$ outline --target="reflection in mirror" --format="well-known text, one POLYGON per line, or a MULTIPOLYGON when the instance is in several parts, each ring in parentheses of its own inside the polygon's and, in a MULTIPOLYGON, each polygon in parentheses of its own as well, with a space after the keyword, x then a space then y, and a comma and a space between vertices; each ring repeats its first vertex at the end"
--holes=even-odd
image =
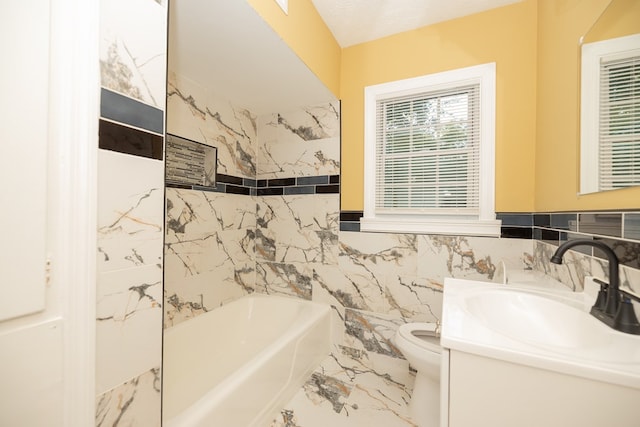
MULTIPOLYGON (((282 293, 267 287, 274 281, 278 287, 293 270, 271 267, 279 237, 296 228, 296 219, 305 218, 301 233, 321 235, 338 215, 339 197, 329 179, 339 175, 340 131, 339 102, 246 0, 176 0, 169 3, 169 34, 167 100, 166 226, 164 261, 164 321, 162 383, 163 426, 196 425, 195 419, 216 419, 206 425, 236 426, 267 425, 250 419, 273 413, 264 400, 277 404, 287 394, 271 390, 284 380, 295 386, 294 374, 282 374, 283 367, 305 367, 301 362, 263 364, 244 369, 265 344, 275 341, 252 326, 262 326, 264 331, 277 330, 261 320, 249 326, 249 318, 242 309, 254 307, 247 302, 220 314, 220 306, 228 307, 250 293, 282 293), (309 207, 328 211, 326 223, 307 225, 309 207), (265 201, 261 194, 305 195, 303 203, 286 203, 275 197, 265 201), (323 201, 314 203, 305 198, 317 196, 323 201), (246 318, 244 334, 239 319, 246 318)), ((300 298, 310 299, 311 287, 301 280, 300 298)), ((309 251, 324 251, 325 245, 312 240, 309 251)), ((314 256, 299 254, 297 246, 286 257, 314 256)), ((269 308, 269 315, 282 310, 269 308)), ((255 309, 255 313, 265 313, 265 308, 255 309)))
POLYGON ((640 2, 632 0, 613 0, 583 39, 581 73, 581 142, 580 193, 585 194, 640 185, 640 2))

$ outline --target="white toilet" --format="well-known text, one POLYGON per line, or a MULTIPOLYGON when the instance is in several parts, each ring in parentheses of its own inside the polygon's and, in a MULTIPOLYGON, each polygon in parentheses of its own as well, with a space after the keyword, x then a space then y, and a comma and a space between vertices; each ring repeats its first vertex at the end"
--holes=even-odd
POLYGON ((441 353, 439 325, 435 323, 408 323, 399 327, 395 336, 395 344, 410 364, 417 372, 411 400, 409 405, 410 415, 418 423, 419 427, 439 427, 440 399, 440 377, 441 353))

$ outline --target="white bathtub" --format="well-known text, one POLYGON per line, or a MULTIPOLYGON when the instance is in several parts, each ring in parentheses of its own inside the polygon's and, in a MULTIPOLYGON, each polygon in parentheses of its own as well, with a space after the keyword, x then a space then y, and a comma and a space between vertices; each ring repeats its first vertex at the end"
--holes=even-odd
POLYGON ((261 427, 268 424, 287 401, 291 399, 310 374, 330 352, 330 306, 297 299, 274 296, 252 295, 240 299, 167 329, 164 335, 163 370, 163 426, 168 427, 216 426, 225 427, 261 427))

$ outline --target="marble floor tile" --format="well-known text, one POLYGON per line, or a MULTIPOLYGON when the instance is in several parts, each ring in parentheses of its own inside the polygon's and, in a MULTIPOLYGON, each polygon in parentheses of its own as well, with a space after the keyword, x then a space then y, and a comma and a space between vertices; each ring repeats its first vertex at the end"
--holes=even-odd
POLYGON ((342 346, 335 346, 332 352, 322 363, 272 423, 269 427, 355 427, 359 426, 376 427, 407 427, 418 426, 408 415, 408 403, 410 398, 414 377, 409 370, 406 360, 342 346))

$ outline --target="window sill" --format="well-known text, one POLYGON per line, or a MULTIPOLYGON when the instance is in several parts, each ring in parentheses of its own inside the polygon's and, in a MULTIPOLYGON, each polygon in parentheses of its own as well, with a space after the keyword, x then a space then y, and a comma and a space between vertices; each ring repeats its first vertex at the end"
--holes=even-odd
POLYGON ((450 219, 429 219, 415 220, 404 218, 371 218, 363 217, 360 221, 360 230, 366 232, 412 233, 419 234, 460 235, 498 237, 501 235, 501 220, 488 220, 450 219))

